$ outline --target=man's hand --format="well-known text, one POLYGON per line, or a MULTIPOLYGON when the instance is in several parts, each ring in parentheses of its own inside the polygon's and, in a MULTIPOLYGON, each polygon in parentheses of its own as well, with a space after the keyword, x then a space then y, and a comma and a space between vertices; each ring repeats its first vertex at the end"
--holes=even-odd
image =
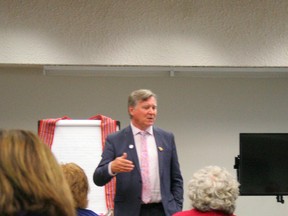
POLYGON ((126 159, 127 157, 127 153, 124 152, 122 156, 118 157, 113 161, 112 160, 111 167, 111 171, 114 173, 127 172, 131 172, 133 170, 134 166, 132 162, 132 161, 126 159))

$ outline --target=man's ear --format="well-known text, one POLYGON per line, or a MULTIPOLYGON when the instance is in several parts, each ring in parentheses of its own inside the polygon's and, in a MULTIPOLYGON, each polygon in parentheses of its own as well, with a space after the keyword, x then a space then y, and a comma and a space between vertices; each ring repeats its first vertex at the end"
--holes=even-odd
POLYGON ((131 117, 132 114, 133 115, 134 108, 135 107, 132 106, 128 107, 128 111, 131 117))

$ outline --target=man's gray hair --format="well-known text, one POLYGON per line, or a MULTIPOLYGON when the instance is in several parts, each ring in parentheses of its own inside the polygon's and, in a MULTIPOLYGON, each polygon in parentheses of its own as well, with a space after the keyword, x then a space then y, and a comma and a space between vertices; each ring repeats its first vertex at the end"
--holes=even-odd
POLYGON ((154 97, 156 100, 156 94, 154 94, 151 90, 145 89, 138 89, 140 90, 136 90, 131 93, 128 98, 128 107, 135 107, 139 101, 145 101, 151 97, 154 97))

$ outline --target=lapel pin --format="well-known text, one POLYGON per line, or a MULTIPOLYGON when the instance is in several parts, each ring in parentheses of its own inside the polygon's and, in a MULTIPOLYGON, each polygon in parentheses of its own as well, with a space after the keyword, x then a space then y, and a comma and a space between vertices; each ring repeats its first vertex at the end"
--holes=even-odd
POLYGON ((129 147, 131 149, 135 148, 134 147, 134 145, 130 144, 129 147))
POLYGON ((162 147, 158 147, 159 151, 163 151, 163 148, 162 147))

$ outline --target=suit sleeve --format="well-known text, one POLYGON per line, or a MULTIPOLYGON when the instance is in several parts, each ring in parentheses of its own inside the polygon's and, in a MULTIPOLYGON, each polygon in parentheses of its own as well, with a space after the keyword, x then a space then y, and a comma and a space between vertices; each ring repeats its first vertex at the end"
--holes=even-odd
POLYGON ((109 182, 114 176, 111 176, 108 171, 108 167, 109 163, 115 159, 115 154, 114 149, 112 144, 109 140, 109 135, 106 140, 105 146, 102 154, 102 158, 99 164, 95 170, 93 175, 93 179, 94 183, 98 186, 103 186, 109 182))

